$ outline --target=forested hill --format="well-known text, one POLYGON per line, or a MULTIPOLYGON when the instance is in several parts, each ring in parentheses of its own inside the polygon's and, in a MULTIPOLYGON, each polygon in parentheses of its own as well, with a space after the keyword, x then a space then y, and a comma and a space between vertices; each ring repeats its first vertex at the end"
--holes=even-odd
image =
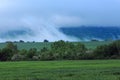
POLYGON ((61 30, 60 31, 67 35, 71 36, 76 37, 82 40, 90 40, 94 39, 105 40, 115 40, 120 39, 120 27, 63 27, 59 29, 61 30))

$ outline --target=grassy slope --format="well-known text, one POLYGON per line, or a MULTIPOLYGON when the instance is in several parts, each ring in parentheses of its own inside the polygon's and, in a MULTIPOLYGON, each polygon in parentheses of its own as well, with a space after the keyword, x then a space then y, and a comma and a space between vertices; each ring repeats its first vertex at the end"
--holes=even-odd
MULTIPOLYGON (((48 43, 38 42, 34 43, 30 42, 32 43, 14 43, 17 44, 19 50, 20 49, 27 49, 27 50, 31 48, 37 48, 38 50, 43 48, 44 47, 48 47, 49 48, 51 44, 52 43, 48 43)), ((6 43, 0 43, 0 48, 1 48, 5 47, 6 43)))
MULTIPOLYGON (((37 48, 39 50, 44 47, 46 47, 50 48, 51 43, 35 42, 37 43, 15 43, 18 45, 18 49, 24 49, 37 48)), ((85 44, 88 49, 93 49, 97 47, 95 46, 103 45, 104 44, 108 44, 112 42, 110 41, 104 41, 100 42, 81 42, 85 44)), ((5 43, 0 43, 0 48, 1 48, 5 47, 5 43)), ((74 44, 77 44, 77 42, 74 42, 74 44)))
POLYGON ((90 61, 48 61, 26 62, 0 62, 0 80, 120 80, 120 60, 92 60, 90 61))

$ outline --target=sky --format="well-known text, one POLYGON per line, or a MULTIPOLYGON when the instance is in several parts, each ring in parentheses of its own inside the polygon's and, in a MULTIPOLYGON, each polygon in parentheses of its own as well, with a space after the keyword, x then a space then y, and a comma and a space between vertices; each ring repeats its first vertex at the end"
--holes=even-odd
MULTIPOLYGON (((44 31, 48 34, 51 34, 51 31, 50 29, 50 33, 47 33, 48 30, 45 30, 49 28, 54 28, 54 29, 56 33, 52 33, 53 34, 60 33, 58 34, 65 36, 63 37, 67 36, 63 34, 58 31, 57 28, 64 27, 78 27, 82 25, 93 26, 120 26, 120 0, 0 0, 0 29, 3 33, 9 30, 26 28, 26 27, 32 29, 35 33, 35 31, 40 33, 40 32, 35 30, 42 30, 41 32, 45 32, 44 31), (46 28, 44 27, 47 26, 46 28)), ((53 41, 52 37, 55 37, 52 35, 51 38, 53 41)), ((47 35, 45 38, 48 37, 47 35)), ((66 39, 68 39, 67 37, 66 39)))
POLYGON ((115 26, 119 26, 120 24, 120 0, 0 0, 0 19, 1 25, 6 25, 6 22, 11 23, 16 23, 17 20, 18 24, 24 22, 24 19, 29 19, 35 18, 47 21, 54 24, 59 26, 66 25, 76 26, 83 25, 92 25, 115 26))

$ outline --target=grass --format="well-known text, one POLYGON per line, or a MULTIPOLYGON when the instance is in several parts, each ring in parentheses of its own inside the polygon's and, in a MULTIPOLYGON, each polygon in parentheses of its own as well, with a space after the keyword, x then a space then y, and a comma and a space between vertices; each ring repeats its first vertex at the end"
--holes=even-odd
POLYGON ((89 42, 81 42, 89 49, 94 49, 98 46, 108 44, 112 43, 114 41, 93 41, 89 42))
POLYGON ((78 61, 35 61, 17 62, 0 62, 0 80, 120 80, 120 60, 80 60, 78 61))
MULTIPOLYGON (((25 49, 29 50, 31 48, 35 48, 39 50, 43 48, 43 47, 47 47, 50 48, 51 43, 49 42, 50 43, 38 42, 34 42, 36 43, 28 42, 30 43, 27 42, 23 43, 14 43, 17 44, 18 48, 18 49, 22 50, 20 49, 25 49)), ((7 43, 0 43, 0 48, 4 48, 6 44, 7 43)))
MULTIPOLYGON (((44 47, 50 48, 50 45, 53 43, 48 42, 50 43, 38 42, 34 43, 30 42, 32 43, 14 43, 17 44, 18 48, 18 49, 22 50, 20 49, 27 49, 27 50, 31 48, 35 48, 39 50, 43 48, 44 47)), ((97 46, 111 43, 113 41, 102 41, 98 42, 81 42, 86 45, 85 46, 89 49, 95 49, 97 46)), ((1 48, 5 47, 6 43, 0 43, 0 48, 1 48)), ((76 44, 79 42, 74 42, 72 43, 76 44)))

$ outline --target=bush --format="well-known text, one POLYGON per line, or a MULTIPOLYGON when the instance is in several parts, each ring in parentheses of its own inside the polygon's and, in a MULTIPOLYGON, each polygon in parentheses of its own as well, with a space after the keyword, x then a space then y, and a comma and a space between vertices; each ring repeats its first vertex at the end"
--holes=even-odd
POLYGON ((32 60, 36 60, 34 61, 39 60, 39 56, 34 56, 33 55, 32 60))
POLYGON ((48 51, 41 53, 40 58, 40 60, 55 60, 53 53, 49 52, 51 51, 48 51))
POLYGON ((25 55, 29 52, 25 49, 23 49, 19 51, 19 54, 21 55, 25 55))
MULTIPOLYGON (((79 54, 83 53, 84 55, 86 50, 87 50, 85 46, 83 45, 85 44, 79 43, 76 45, 74 45, 74 44, 70 42, 66 42, 62 40, 59 41, 55 42, 51 45, 51 51, 54 53, 57 53, 57 57, 59 59, 71 59, 69 60, 75 59, 79 59, 80 54, 79 56, 79 54)), ((56 56, 55 54, 54 55, 56 56)))
POLYGON ((101 59, 109 59, 117 57, 118 58, 117 56, 120 56, 120 41, 116 41, 108 45, 106 45, 98 46, 94 51, 94 56, 95 54, 96 58, 101 59))
POLYGON ((0 53, 0 61, 7 61, 11 60, 11 58, 13 55, 12 50, 7 48, 3 48, 0 53))
POLYGON ((28 59, 32 59, 34 55, 35 57, 37 53, 37 49, 36 48, 32 48, 28 50, 30 51, 27 52, 27 55, 26 55, 28 59))
POLYGON ((18 51, 17 46, 18 45, 16 45, 12 42, 8 42, 5 47, 6 48, 11 50, 13 54, 17 54, 18 51))
POLYGON ((82 58, 82 60, 86 59, 84 60, 90 59, 88 60, 95 59, 120 59, 120 40, 116 41, 115 41, 112 43, 111 44, 98 46, 95 50, 87 50, 87 49, 84 44, 80 43, 74 44, 70 42, 66 42, 62 40, 58 41, 52 43, 50 48, 49 49, 45 47, 39 51, 38 52, 36 48, 32 48, 28 50, 22 49, 24 50, 19 50, 17 49, 17 45, 13 44, 12 42, 8 42, 5 48, 1 49, 0 52, 0 61, 7 61, 11 60, 15 61, 26 60, 81 60, 82 58))
POLYGON ((12 56, 11 60, 14 61, 20 61, 25 60, 25 56, 24 55, 16 54, 12 56))

